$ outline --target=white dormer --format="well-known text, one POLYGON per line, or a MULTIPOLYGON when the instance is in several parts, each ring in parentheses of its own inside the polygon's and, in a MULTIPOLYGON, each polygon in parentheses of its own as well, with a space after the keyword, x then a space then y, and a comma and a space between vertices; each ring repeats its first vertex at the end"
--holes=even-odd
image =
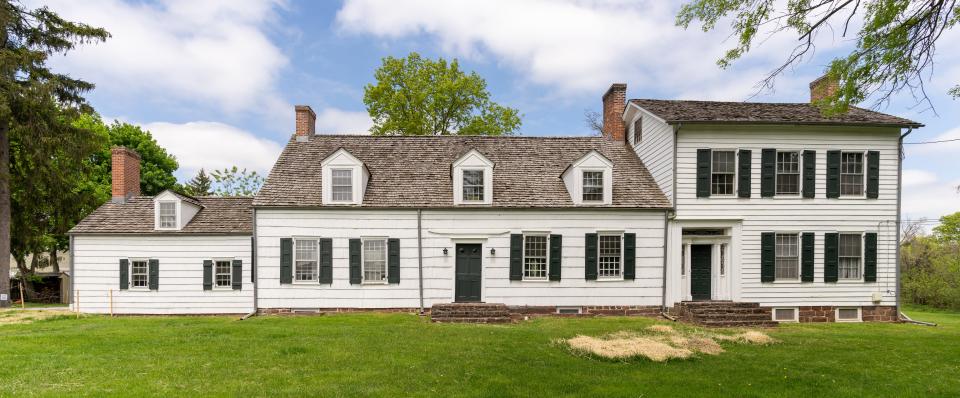
POLYGON ((590 151, 567 168, 562 175, 563 180, 574 204, 579 206, 604 205, 612 205, 612 179, 613 163, 597 151, 590 151))
POLYGON ((165 190, 154 197, 155 229, 175 231, 181 229, 189 223, 196 214, 200 211, 201 207, 200 203, 194 203, 194 199, 181 196, 170 190, 165 190))
POLYGON ((493 189, 492 191, 493 162, 488 159, 476 150, 470 150, 453 163, 452 167, 454 205, 492 205, 493 189))
POLYGON ((321 162, 322 172, 322 201, 324 205, 358 205, 362 203, 366 185, 369 180, 369 173, 364 164, 345 149, 341 148, 330 155, 321 162))

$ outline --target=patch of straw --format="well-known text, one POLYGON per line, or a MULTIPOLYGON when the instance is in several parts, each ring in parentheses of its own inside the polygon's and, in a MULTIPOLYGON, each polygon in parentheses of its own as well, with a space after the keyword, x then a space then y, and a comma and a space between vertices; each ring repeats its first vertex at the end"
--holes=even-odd
POLYGON ((65 315, 70 315, 75 314, 69 311, 47 310, 8 310, 0 312, 0 325, 21 324, 25 324, 46 319, 59 317, 65 315))
POLYGON ((657 362, 661 362, 671 359, 683 359, 688 358, 694 353, 687 349, 673 347, 666 343, 649 338, 637 337, 622 339, 603 339, 580 335, 568 340, 570 347, 576 350, 587 352, 606 358, 621 359, 641 356, 657 362))
POLYGON ((673 327, 666 325, 656 324, 658 325, 652 325, 646 328, 646 330, 656 333, 669 334, 677 333, 673 327))
POLYGON ((732 335, 691 331, 679 331, 667 325, 653 325, 645 329, 646 334, 629 331, 621 331, 598 337, 580 335, 566 340, 555 340, 553 344, 563 344, 577 352, 586 353, 610 359, 624 359, 638 357, 644 357, 657 362, 673 359, 687 359, 697 354, 718 355, 726 351, 717 341, 744 344, 769 345, 778 341, 761 332, 749 330, 732 335))

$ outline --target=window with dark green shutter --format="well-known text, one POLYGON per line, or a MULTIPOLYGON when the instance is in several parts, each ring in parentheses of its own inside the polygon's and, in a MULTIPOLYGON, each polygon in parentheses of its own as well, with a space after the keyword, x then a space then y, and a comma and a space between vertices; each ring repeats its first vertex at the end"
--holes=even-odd
POLYGON ((280 238, 280 284, 288 284, 292 283, 293 275, 293 240, 290 238, 280 238))
POLYGON ((549 280, 554 281, 561 281, 562 251, 562 235, 556 234, 550 236, 550 244, 549 267, 549 280))
POLYGON ((839 233, 826 233, 824 236, 824 282, 838 282, 839 245, 839 233))
POLYGON ((204 260, 202 264, 203 278, 202 282, 203 286, 203 290, 213 290, 213 260, 204 260))
POLYGON ((361 253, 362 243, 361 239, 349 239, 349 278, 350 284, 358 284, 362 283, 361 264, 361 253))
POLYGON ((149 290, 159 290, 159 260, 155 259, 148 260, 149 268, 149 290))
POLYGON ((827 152, 826 189, 826 198, 840 198, 840 173, 841 151, 831 150, 827 152))
POLYGON ((388 253, 387 257, 388 261, 388 283, 393 284, 400 284, 400 240, 396 238, 392 238, 388 240, 388 245, 387 249, 388 253))
POLYGON ((776 149, 764 148, 761 153, 761 197, 774 197, 776 190, 776 161, 777 153, 776 149))
POLYGON ((876 282, 877 278, 877 233, 868 232, 864 234, 864 282, 876 282))
POLYGON ((775 240, 775 233, 771 232, 763 232, 761 235, 761 282, 771 282, 775 281, 775 265, 776 261, 775 240))
POLYGON ((510 234, 510 247, 509 280, 518 280, 518 281, 523 279, 523 234, 510 234))
POLYGON ((810 150, 806 150, 802 152, 803 160, 803 177, 802 196, 805 198, 815 198, 816 190, 816 151, 810 150))
POLYGON ((624 280, 634 280, 636 276, 636 233, 623 233, 624 244, 623 253, 624 258, 623 262, 624 266, 623 273, 624 280))
POLYGON ((814 282, 815 247, 815 234, 811 232, 802 233, 801 254, 801 281, 806 282, 814 282))
POLYGON ((874 199, 878 198, 879 194, 879 151, 868 151, 867 156, 867 175, 866 194, 867 198, 874 199))
POLYGON ((710 184, 711 150, 709 149, 698 149, 697 152, 696 179, 696 197, 709 197, 711 188, 710 184))
POLYGON ((242 290, 242 260, 234 259, 232 262, 232 290, 242 290))
POLYGON ((739 150, 738 163, 738 197, 743 198, 747 198, 751 197, 751 191, 752 187, 751 183, 752 177, 752 150, 741 149, 739 150))
POLYGON ((127 290, 129 287, 129 259, 119 259, 119 290, 127 290))
POLYGON ((332 284, 332 238, 324 238, 319 240, 319 248, 320 252, 319 265, 319 275, 318 282, 321 284, 332 284))
POLYGON ((596 280, 598 275, 597 264, 597 253, 598 235, 595 233, 587 233, 585 236, 585 280, 596 280))

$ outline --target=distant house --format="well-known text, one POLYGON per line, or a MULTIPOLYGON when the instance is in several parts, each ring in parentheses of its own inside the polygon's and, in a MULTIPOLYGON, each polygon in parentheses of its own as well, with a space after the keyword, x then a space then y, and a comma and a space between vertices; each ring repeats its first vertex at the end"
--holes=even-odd
MULTIPOLYGON (((842 116, 825 119, 813 105, 626 99, 626 85, 614 84, 603 97, 605 131, 602 137, 386 137, 315 135, 315 113, 307 106, 296 107, 297 129, 274 166, 261 192, 254 198, 193 198, 169 190, 155 197, 139 196, 138 155, 122 147, 114 150, 114 200, 91 214, 71 231, 76 290, 81 294, 81 311, 107 312, 113 294, 113 311, 121 313, 227 313, 370 309, 414 310, 452 302, 502 303, 518 313, 655 313, 689 307, 693 301, 733 302, 767 321, 895 320, 897 283, 896 260, 899 199, 899 149, 903 130, 921 126, 916 122, 857 108, 842 116)), ((814 96, 825 89, 819 80, 810 90, 814 96)))

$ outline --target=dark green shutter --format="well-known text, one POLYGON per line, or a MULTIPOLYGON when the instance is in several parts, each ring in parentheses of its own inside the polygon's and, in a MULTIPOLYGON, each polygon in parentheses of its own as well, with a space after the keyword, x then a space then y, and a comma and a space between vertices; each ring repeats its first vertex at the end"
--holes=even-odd
POLYGON ((204 260, 202 264, 203 277, 202 281, 203 286, 203 290, 212 290, 213 286, 213 264, 212 260, 204 260))
POLYGON ((816 152, 812 150, 806 150, 802 152, 803 160, 803 173, 802 177, 803 181, 802 186, 802 196, 805 198, 815 198, 816 190, 816 152))
POLYGON ((775 196, 776 188, 776 149, 764 148, 766 149, 762 149, 761 160, 761 197, 771 197, 775 196))
POLYGON ((761 282, 771 282, 775 281, 775 233, 771 232, 763 232, 761 235, 761 282))
POLYGON ((839 233, 826 233, 824 236, 824 282, 837 282, 838 278, 838 269, 839 253, 838 249, 839 243, 839 233))
POLYGON ((250 273, 251 277, 251 283, 256 283, 256 239, 253 237, 251 237, 251 267, 250 265, 251 271, 250 273))
POLYGON ((523 238, 523 234, 510 234, 510 251, 509 274, 509 280, 522 280, 522 274, 523 238))
POLYGON ((625 280, 634 280, 636 275, 636 233, 624 233, 623 237, 624 241, 624 248, 623 252, 624 258, 623 265, 624 263, 623 275, 625 280))
POLYGON ((710 197, 711 149, 697 149, 696 186, 696 197, 710 197))
POLYGON ((739 168, 738 173, 739 173, 738 180, 738 196, 741 198, 747 198, 751 197, 752 165, 752 150, 741 149, 739 150, 738 163, 739 168))
POLYGON ((292 269, 293 241, 291 238, 280 238, 280 284, 288 284, 292 283, 293 275, 292 269))
POLYGON ((866 197, 872 199, 878 198, 879 194, 879 151, 868 151, 866 165, 867 163, 867 168, 866 173, 867 177, 866 184, 866 197))
POLYGON ((815 249, 815 234, 811 232, 802 233, 801 252, 801 282, 814 282, 815 249))
POLYGON ((595 233, 587 233, 585 236, 585 280, 596 280, 598 275, 597 264, 597 255, 598 235, 595 233))
POLYGON ((323 284, 332 284, 332 239, 328 238, 319 239, 319 268, 318 283, 323 284))
POLYGON ((869 232, 864 234, 864 254, 865 258, 864 263, 864 282, 876 282, 877 278, 877 233, 871 233, 869 232))
POLYGON ((400 284, 400 239, 393 238, 388 240, 388 283, 393 284, 400 284))
POLYGON ((119 259, 119 290, 127 290, 129 287, 129 259, 119 259))
POLYGON ((840 198, 840 173, 841 151, 832 150, 827 152, 826 189, 826 198, 840 198))
POLYGON ((349 278, 350 284, 358 284, 362 283, 361 266, 361 248, 362 246, 361 239, 349 239, 349 278))
POLYGON ((242 290, 242 260, 234 259, 232 262, 232 290, 242 290))
POLYGON ((158 290, 159 282, 159 260, 155 259, 149 259, 148 262, 148 284, 150 290, 158 290))
POLYGON ((561 281, 562 251, 562 235, 555 234, 550 236, 549 271, 549 280, 554 281, 561 281))

